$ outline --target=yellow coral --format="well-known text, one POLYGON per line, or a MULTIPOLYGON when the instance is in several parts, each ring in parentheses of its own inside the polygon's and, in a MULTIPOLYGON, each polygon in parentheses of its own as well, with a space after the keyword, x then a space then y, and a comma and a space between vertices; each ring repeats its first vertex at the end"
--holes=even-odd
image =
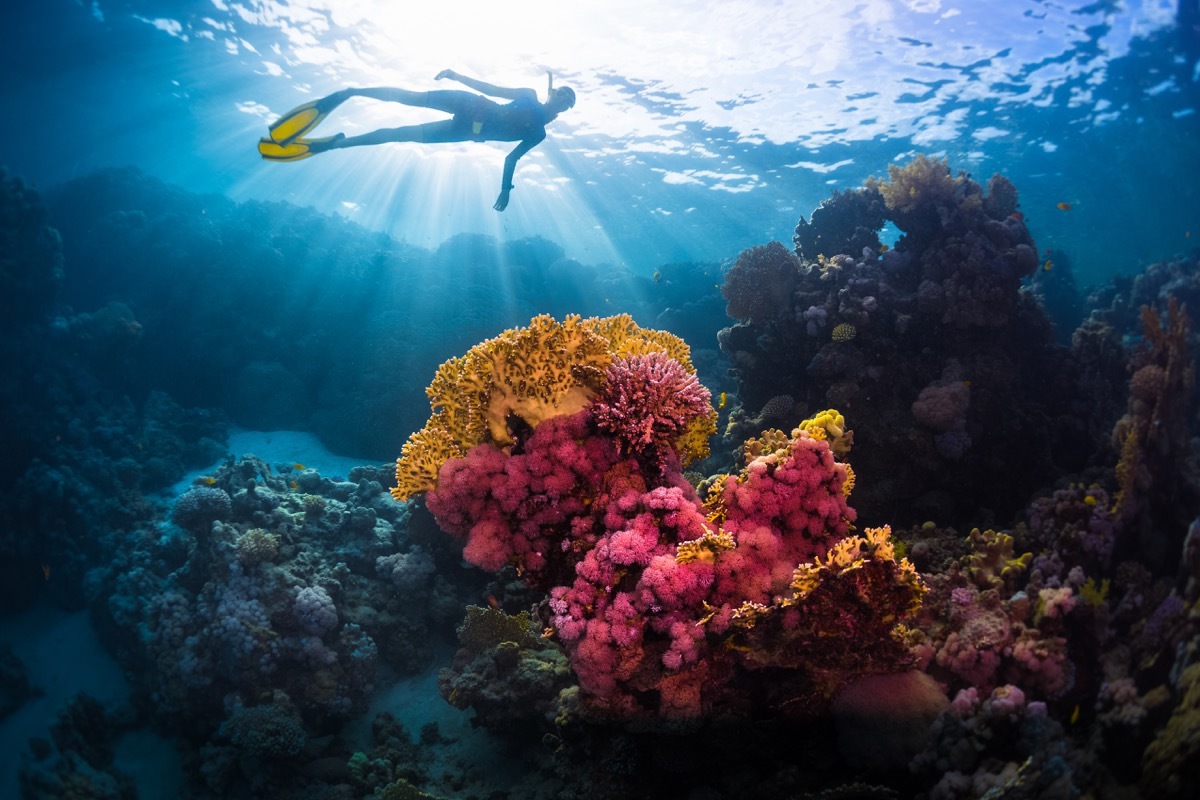
POLYGON ((1010 590, 1014 588, 1016 579, 1028 568, 1034 556, 1030 551, 1019 555, 1014 555, 1014 545, 1015 541, 1011 535, 993 530, 981 531, 975 527, 966 539, 976 551, 969 557, 967 571, 976 585, 982 590, 1004 587, 1010 590))
POLYGON ((709 440, 717 433, 717 411, 710 407, 707 414, 693 418, 687 425, 684 431, 675 441, 675 448, 681 462, 684 466, 703 459, 709 455, 710 449, 709 440))
POLYGON ((719 531, 716 533, 708 532, 698 539, 682 542, 677 546, 676 557, 676 563, 684 564, 699 560, 709 563, 713 562, 717 554, 722 551, 735 549, 736 544, 732 536, 724 531, 719 531))
POLYGON ((794 437, 798 431, 804 431, 814 438, 827 440, 834 455, 839 458, 843 457, 850 451, 853 441, 853 433, 845 429, 845 420, 842 414, 835 409, 827 409, 820 412, 813 417, 805 420, 793 432, 794 437))
POLYGON ((748 464, 760 457, 774 453, 782 457, 790 445, 790 437, 781 430, 772 428, 763 431, 760 436, 748 439, 743 443, 743 461, 748 464))
POLYGON ((1096 606, 1102 605, 1106 600, 1110 587, 1110 580, 1106 577, 1098 585, 1094 578, 1089 577, 1079 589, 1079 595, 1082 600, 1089 605, 1096 606))
POLYGON ((896 552, 891 538, 891 527, 885 524, 882 528, 867 528, 861 536, 848 536, 840 540, 826 553, 825 557, 800 565, 794 571, 791 585, 792 596, 781 601, 783 607, 793 606, 809 597, 823 582, 833 576, 848 573, 861 568, 869 562, 882 562, 895 561, 898 567, 894 582, 902 591, 907 600, 904 613, 911 614, 917 610, 927 589, 921 580, 914 566, 904 557, 896 561, 896 552))
POLYGON ((690 348, 682 338, 665 331, 643 328, 637 325, 629 314, 623 314, 604 318, 591 318, 581 321, 582 326, 606 340, 610 352, 613 357, 623 357, 661 352, 679 363, 690 373, 695 374, 695 369, 690 358, 690 348))
POLYGON ((854 325, 847 323, 840 323, 833 328, 832 333, 832 340, 836 342, 844 342, 853 340, 856 336, 857 331, 854 325))
POLYGON ((760 620, 767 616, 770 612, 769 607, 763 604, 751 601, 745 601, 737 608, 732 610, 730 617, 730 622, 735 628, 750 629, 760 620))
MULTIPOLYGON (((528 327, 509 330, 440 365, 427 391, 433 413, 423 429, 410 436, 397 463, 395 497, 399 501, 435 487, 439 467, 450 458, 463 456, 472 447, 487 441, 506 448, 514 442, 508 425, 514 417, 533 429, 545 419, 582 410, 603 384, 605 372, 615 357, 664 352, 694 374, 686 342, 671 333, 640 328, 628 314, 600 319, 568 315, 561 323, 546 314, 533 318, 528 327)), ((679 441, 681 459, 685 463, 707 455, 707 437, 716 430, 716 412, 692 422, 679 441)))
POLYGON ((723 501, 723 494, 726 480, 730 477, 728 473, 722 473, 713 477, 708 486, 707 492, 702 504, 702 508, 705 513, 707 521, 718 525, 725 521, 726 511, 723 501))
POLYGON ((951 178, 947 160, 932 158, 919 154, 903 168, 892 163, 888 167, 888 180, 882 182, 872 177, 867 182, 867 187, 877 187, 889 209, 905 213, 911 212, 923 205, 936 205, 952 198, 960 179, 951 178))
POLYGON ((846 476, 843 482, 842 491, 844 496, 849 497, 854 487, 856 480, 856 475, 849 464, 844 464, 841 466, 845 469, 846 476))

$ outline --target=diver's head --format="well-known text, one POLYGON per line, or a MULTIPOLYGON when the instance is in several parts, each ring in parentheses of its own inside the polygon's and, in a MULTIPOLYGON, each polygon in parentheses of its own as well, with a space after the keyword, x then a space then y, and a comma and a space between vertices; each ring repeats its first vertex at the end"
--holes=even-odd
POLYGON ((574 91, 568 87, 558 87, 551 90, 545 106, 553 113, 557 114, 573 107, 576 101, 576 96, 574 91))

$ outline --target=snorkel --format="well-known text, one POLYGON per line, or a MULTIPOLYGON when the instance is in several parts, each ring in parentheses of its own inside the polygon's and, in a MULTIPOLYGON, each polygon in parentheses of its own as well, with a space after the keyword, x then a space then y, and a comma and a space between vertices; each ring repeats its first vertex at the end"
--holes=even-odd
POLYGON ((562 110, 573 108, 575 104, 575 92, 568 87, 562 87, 556 91, 553 84, 553 71, 547 70, 548 83, 547 86, 547 95, 546 106, 554 103, 558 97, 564 98, 567 104, 554 112, 555 116, 562 110))

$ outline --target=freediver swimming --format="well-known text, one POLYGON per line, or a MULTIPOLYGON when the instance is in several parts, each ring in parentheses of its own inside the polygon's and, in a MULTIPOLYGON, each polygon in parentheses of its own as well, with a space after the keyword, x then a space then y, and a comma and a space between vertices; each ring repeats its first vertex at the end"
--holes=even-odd
POLYGON ((546 102, 539 102, 535 89, 501 87, 445 69, 436 75, 434 80, 451 79, 475 91, 441 90, 422 92, 390 87, 345 89, 292 109, 269 127, 269 136, 260 139, 258 149, 263 159, 273 161, 296 161, 333 149, 397 142, 436 143, 498 141, 517 141, 517 145, 505 158, 500 194, 492 208, 501 212, 508 206, 517 161, 546 138, 545 126, 576 103, 575 92, 568 87, 554 87, 552 74, 549 79, 546 102), (357 96, 442 111, 452 115, 450 119, 380 130, 349 137, 342 133, 322 138, 305 138, 331 111, 350 98, 357 96), (509 100, 506 104, 496 103, 491 97, 509 100))

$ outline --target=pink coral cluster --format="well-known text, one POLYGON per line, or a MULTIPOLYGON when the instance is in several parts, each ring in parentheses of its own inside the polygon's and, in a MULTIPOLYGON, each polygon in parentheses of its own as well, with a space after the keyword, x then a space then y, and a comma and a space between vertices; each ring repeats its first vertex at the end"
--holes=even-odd
POLYGON ((587 413, 554 417, 538 426, 520 453, 510 454, 487 442, 471 449, 465 457, 447 460, 439 472, 437 489, 426 493, 426 504, 444 531, 466 539, 464 559, 488 571, 497 571, 506 564, 515 564, 533 585, 548 589, 541 577, 549 561, 569 562, 555 573, 573 567, 574 555, 563 550, 575 541, 584 546, 594 545, 589 507, 618 456, 611 440, 591 435, 587 413), (564 528, 572 532, 568 538, 560 535, 564 528))
MULTIPOLYGON (((692 718, 748 701, 738 686, 750 670, 771 666, 803 675, 790 684, 779 679, 774 690, 830 696, 837 686, 826 679, 815 684, 809 664, 821 658, 817 641, 842 636, 844 653, 858 652, 857 666, 848 657, 826 671, 846 678, 881 667, 860 653, 878 645, 854 638, 891 640, 890 629, 911 610, 912 585, 890 594, 888 584, 901 585, 898 562, 863 552, 858 567, 842 571, 817 563, 848 535, 855 512, 846 504, 848 469, 835 460, 828 441, 800 428, 783 446, 752 459, 740 475, 724 478, 705 504, 684 477, 671 444, 688 423, 708 412, 707 393, 665 356, 620 359, 609 374, 610 384, 581 412, 546 419, 511 453, 487 443, 443 464, 426 504, 445 531, 465 539, 464 559, 490 571, 513 563, 527 584, 549 594, 544 613, 550 634, 563 644, 593 713, 625 718, 650 714, 672 719, 692 718), (804 563, 811 563, 811 584, 803 593, 793 585, 804 563), (881 625, 864 624, 860 619, 879 618, 881 625)), ((895 664, 898 651, 891 649, 884 669, 895 664)))
POLYGON ((943 604, 942 619, 923 626, 931 638, 917 649, 935 676, 942 677, 953 686, 978 688, 985 691, 1005 682, 1013 684, 1040 698, 1051 699, 1060 696, 1073 682, 1073 667, 1068 658, 1066 638, 1061 635, 1065 618, 1075 607, 1076 601, 1070 588, 1042 589, 1034 603, 1021 592, 1004 601, 995 588, 980 592, 975 586, 943 586, 936 594, 948 595, 950 601, 943 604))
POLYGON ((721 504, 726 513, 722 527, 738 541, 737 549, 721 556, 716 584, 716 599, 727 604, 737 599, 765 604, 787 588, 796 565, 824 556, 831 545, 846 535, 856 512, 848 505, 843 487, 847 476, 845 466, 836 463, 827 442, 802 435, 793 438, 786 453, 770 453, 752 460, 741 475, 726 478, 721 491, 721 504))

